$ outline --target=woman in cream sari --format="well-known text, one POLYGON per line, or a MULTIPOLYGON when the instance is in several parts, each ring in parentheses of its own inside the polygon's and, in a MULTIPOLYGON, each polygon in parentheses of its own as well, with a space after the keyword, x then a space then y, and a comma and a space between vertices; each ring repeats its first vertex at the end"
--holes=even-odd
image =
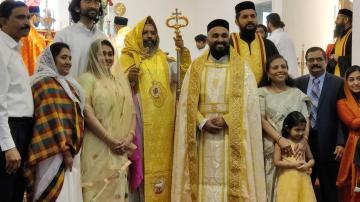
POLYGON ((274 201, 274 195, 276 176, 276 169, 273 163, 274 143, 278 144, 281 148, 283 152, 288 154, 289 156, 294 155, 299 158, 302 152, 306 147, 309 129, 309 119, 310 99, 298 89, 294 87, 294 82, 288 74, 288 66, 286 61, 282 56, 278 55, 269 59, 266 64, 266 71, 262 81, 260 82, 258 91, 260 103, 262 119, 264 155, 267 201, 272 202, 274 201), (281 133, 283 122, 286 116, 292 111, 300 111, 307 119, 307 126, 306 133, 302 142, 297 146, 295 151, 292 151, 290 143, 284 138, 282 138, 281 133))
POLYGON ((89 59, 86 72, 79 77, 79 82, 85 90, 86 97, 85 118, 85 131, 84 140, 81 157, 82 172, 83 192, 84 201, 128 201, 128 187, 127 172, 130 162, 128 159, 128 154, 136 148, 132 143, 134 135, 135 121, 135 114, 129 85, 123 74, 119 73, 115 76, 111 74, 111 68, 114 62, 114 49, 110 42, 106 39, 98 39, 92 43, 89 52, 89 59))

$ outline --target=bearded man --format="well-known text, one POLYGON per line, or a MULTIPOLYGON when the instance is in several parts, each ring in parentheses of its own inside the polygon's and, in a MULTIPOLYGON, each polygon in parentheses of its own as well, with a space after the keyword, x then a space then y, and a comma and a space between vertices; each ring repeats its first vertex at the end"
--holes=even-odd
MULTIPOLYGON (((131 170, 130 175, 130 184, 135 185, 131 187, 130 196, 130 202, 151 202, 170 201, 173 148, 173 137, 175 121, 175 103, 174 84, 177 82, 177 68, 169 63, 167 56, 159 47, 160 39, 157 27, 152 17, 148 16, 142 20, 126 35, 120 59, 120 70, 125 72, 132 88, 134 105, 135 103, 137 121, 136 136, 138 140, 137 145, 140 150, 142 158, 142 168, 138 170, 131 170)), ((184 74, 191 60, 189 51, 184 45, 182 38, 179 36, 175 38, 175 45, 180 48, 181 60, 180 76, 184 74)), ((133 165, 137 162, 133 159, 133 165)))
POLYGON ((69 5, 68 9, 70 13, 73 24, 59 31, 56 35, 54 39, 55 42, 63 42, 69 45, 71 50, 72 60, 72 67, 70 71, 70 76, 76 78, 85 71, 88 58, 88 52, 89 48, 93 41, 99 38, 104 38, 107 36, 99 30, 96 25, 99 19, 103 14, 103 10, 101 4, 101 0, 72 0, 69 5))
POLYGON ((338 76, 344 77, 347 67, 351 67, 352 45, 352 11, 347 9, 339 9, 337 17, 335 23, 334 38, 337 38, 334 49, 330 58, 329 63, 327 67, 327 71, 338 76))
POLYGON ((249 62, 258 84, 262 79, 266 61, 266 59, 279 53, 275 45, 270 40, 262 38, 260 35, 256 34, 257 24, 256 16, 257 16, 254 3, 250 1, 245 1, 236 5, 235 9, 236 15, 235 22, 240 29, 240 33, 232 33, 230 42, 237 52, 242 57, 249 62))
POLYGON ((205 202, 209 201, 254 202, 266 202, 266 196, 260 110, 259 101, 256 92, 257 86, 255 78, 246 61, 238 55, 234 49, 229 46, 229 23, 222 19, 217 19, 210 22, 207 27, 207 38, 209 49, 204 54, 193 61, 185 76, 178 105, 174 141, 174 146, 171 202, 205 202))

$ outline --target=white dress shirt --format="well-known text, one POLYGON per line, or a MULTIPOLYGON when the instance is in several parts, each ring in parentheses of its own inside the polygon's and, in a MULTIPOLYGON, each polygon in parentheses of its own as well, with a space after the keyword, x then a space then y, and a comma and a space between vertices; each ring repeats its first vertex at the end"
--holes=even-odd
POLYGON ((95 26, 91 30, 86 27, 82 22, 78 22, 63 29, 57 32, 54 39, 55 42, 62 42, 68 44, 70 48, 72 59, 72 66, 70 71, 70 75, 74 78, 78 78, 80 74, 85 71, 88 60, 88 53, 90 46, 92 42, 99 38, 107 38, 107 36, 103 33, 95 26))
MULTIPOLYGON (((307 90, 307 95, 310 96, 311 94, 311 89, 313 88, 314 82, 315 77, 310 74, 309 75, 309 80, 307 90)), ((326 72, 325 72, 320 76, 318 78, 320 81, 319 85, 320 95, 321 95, 322 88, 324 83, 326 72)))
POLYGON ((20 48, 19 43, 14 40, 14 39, 4 32, 0 30, 0 101, 0 146, 2 151, 5 151, 15 147, 13 139, 10 132, 8 121, 8 117, 33 117, 34 107, 31 89, 30 80, 27 71, 20 53, 20 48))
POLYGON ((204 55, 204 52, 208 49, 207 46, 207 45, 202 49, 200 49, 196 48, 196 52, 195 52, 191 54, 192 58, 191 58, 193 62, 196 58, 197 58, 201 56, 203 53, 204 55))
POLYGON ((268 39, 274 43, 279 52, 287 61, 289 69, 289 73, 292 78, 297 78, 299 75, 297 59, 296 55, 295 46, 291 38, 288 33, 283 30, 282 28, 277 28, 279 29, 274 30, 271 34, 267 39, 268 39))

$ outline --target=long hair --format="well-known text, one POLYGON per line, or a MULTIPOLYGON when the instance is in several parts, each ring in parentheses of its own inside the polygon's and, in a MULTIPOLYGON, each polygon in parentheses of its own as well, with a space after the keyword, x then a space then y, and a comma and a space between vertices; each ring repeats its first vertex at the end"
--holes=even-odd
POLYGON ((294 127, 299 125, 300 124, 305 123, 305 124, 307 123, 306 119, 303 114, 297 111, 292 111, 294 112, 289 113, 285 119, 284 118, 283 126, 281 132, 283 137, 288 138, 290 134, 291 129, 294 127))
MULTIPOLYGON (((72 0, 69 5, 68 10, 70 13, 72 21, 76 23, 80 20, 80 1, 82 0, 72 0)), ((101 4, 100 6, 97 18, 94 20, 96 24, 98 22, 101 16, 103 16, 103 9, 101 4)))
MULTIPOLYGON (((266 65, 265 66, 266 68, 264 73, 262 79, 259 84, 259 87, 270 86, 272 81, 270 79, 267 74, 269 71, 271 65, 274 60, 279 59, 279 58, 284 60, 287 68, 288 70, 288 64, 285 58, 282 56, 278 54, 273 56, 266 61, 266 65)), ((285 81, 286 85, 292 87, 296 86, 295 85, 295 81, 288 75, 287 79, 285 81)))
POLYGON ((266 18, 268 23, 269 21, 274 27, 279 28, 284 28, 285 26, 284 22, 281 21, 280 16, 276 13, 273 13, 269 14, 266 18))

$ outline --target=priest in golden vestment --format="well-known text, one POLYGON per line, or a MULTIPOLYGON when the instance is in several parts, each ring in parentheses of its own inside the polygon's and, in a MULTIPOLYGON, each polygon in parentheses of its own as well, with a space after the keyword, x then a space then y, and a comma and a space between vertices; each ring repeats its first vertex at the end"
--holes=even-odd
POLYGON ((231 33, 231 44, 239 55, 248 61, 258 84, 261 80, 265 69, 265 64, 267 59, 279 53, 274 43, 267 39, 263 39, 259 34, 256 34, 256 27, 257 23, 256 16, 256 12, 254 3, 250 1, 244 1, 236 5, 235 9, 236 15, 236 24, 240 29, 240 33, 231 33))
POLYGON ((30 76, 35 72, 36 62, 40 54, 46 47, 46 42, 44 37, 40 34, 39 34, 35 28, 39 25, 40 21, 40 10, 38 6, 30 6, 29 9, 30 17, 31 15, 30 22, 30 31, 28 36, 21 39, 21 54, 26 67, 30 76))
MULTIPOLYGON (((149 16, 138 23, 127 35, 125 39, 125 46, 122 51, 120 59, 120 63, 123 70, 127 75, 132 88, 134 101, 137 108, 137 131, 140 131, 139 145, 142 149, 144 179, 141 185, 137 189, 130 192, 130 201, 163 202, 170 202, 172 165, 173 159, 173 137, 175 121, 175 100, 172 83, 175 84, 177 72, 173 65, 169 65, 166 54, 159 48, 159 38, 157 29, 153 19, 149 16)), ((181 54, 183 57, 188 56, 188 61, 191 61, 189 52, 185 47, 181 47, 181 54)))
POLYGON ((257 86, 254 75, 244 59, 240 57, 233 48, 229 47, 229 23, 221 18, 208 23, 208 44, 210 49, 192 63, 184 79, 177 111, 176 127, 174 141, 174 156, 172 186, 172 202, 207 202, 211 201, 234 202, 266 202, 266 194, 263 155, 261 120, 259 102, 257 94, 257 86))
POLYGON ((115 51, 117 55, 116 59, 119 59, 121 54, 121 52, 124 46, 124 41, 127 34, 131 29, 127 26, 128 22, 128 19, 124 17, 119 16, 115 16, 114 19, 114 35, 111 39, 111 41, 113 44, 115 48, 115 51))

